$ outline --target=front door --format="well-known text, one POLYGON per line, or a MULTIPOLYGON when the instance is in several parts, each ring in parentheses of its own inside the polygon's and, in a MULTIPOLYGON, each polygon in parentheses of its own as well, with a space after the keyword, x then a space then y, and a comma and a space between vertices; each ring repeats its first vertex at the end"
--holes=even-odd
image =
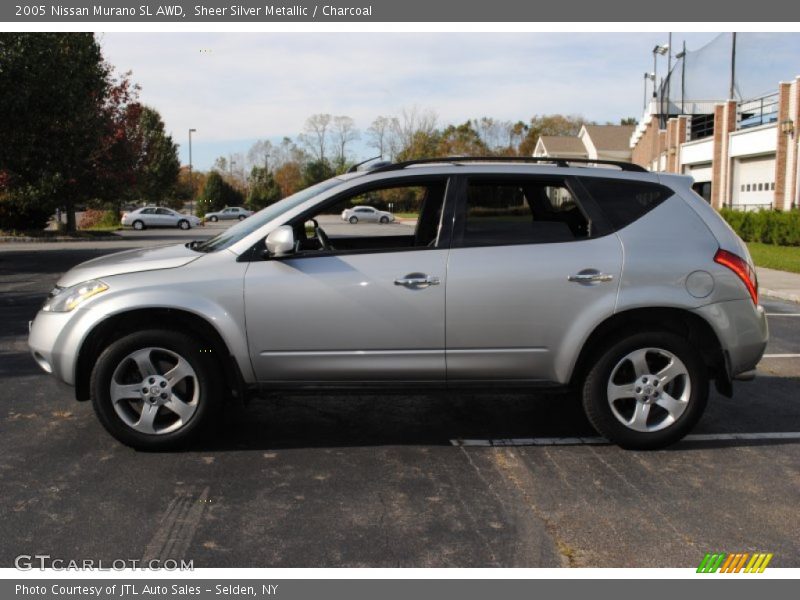
POLYGON ((381 189, 357 190, 291 222, 297 242, 295 255, 279 259, 258 260, 250 264, 245 277, 245 297, 248 340, 252 363, 260 382, 312 383, 395 381, 399 384, 418 382, 445 383, 445 293, 448 248, 438 235, 447 182, 441 178, 425 181, 384 183, 381 189), (409 213, 417 213, 419 218, 389 226, 366 224, 355 229, 338 217, 342 210, 363 202, 368 191, 370 202, 404 201, 409 213))

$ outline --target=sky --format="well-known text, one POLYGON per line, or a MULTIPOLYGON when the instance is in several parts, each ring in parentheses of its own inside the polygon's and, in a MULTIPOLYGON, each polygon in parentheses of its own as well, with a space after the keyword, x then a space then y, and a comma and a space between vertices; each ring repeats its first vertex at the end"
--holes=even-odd
MULTIPOLYGON (((620 118, 642 116, 644 73, 652 70, 654 44, 667 42, 666 33, 111 33, 98 34, 106 59, 120 72, 130 71, 141 88, 140 100, 158 110, 179 147, 181 162, 188 165, 188 128, 196 128, 192 141, 193 167, 207 171, 216 157, 245 152, 258 138, 276 142, 285 136, 296 139, 309 115, 320 113, 351 116, 362 131, 361 140, 353 145, 354 154, 364 159, 372 155, 364 131, 377 115, 397 116, 402 108, 414 106, 435 111, 439 124, 459 123, 486 115, 503 120, 528 120, 535 114, 576 114, 597 122, 618 122, 620 118)), ((676 50, 685 38, 688 50, 699 48, 719 34, 711 33, 672 34, 676 50)), ((659 77, 666 71, 666 58, 659 58, 659 77)))

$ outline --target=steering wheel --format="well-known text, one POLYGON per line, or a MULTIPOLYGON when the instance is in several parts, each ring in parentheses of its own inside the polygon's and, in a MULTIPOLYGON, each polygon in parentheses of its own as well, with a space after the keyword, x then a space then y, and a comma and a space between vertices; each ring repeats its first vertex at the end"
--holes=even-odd
POLYGON ((326 251, 334 251, 335 249, 331 243, 329 238, 322 228, 320 226, 317 220, 313 218, 309 220, 314 223, 314 231, 322 249, 326 251))

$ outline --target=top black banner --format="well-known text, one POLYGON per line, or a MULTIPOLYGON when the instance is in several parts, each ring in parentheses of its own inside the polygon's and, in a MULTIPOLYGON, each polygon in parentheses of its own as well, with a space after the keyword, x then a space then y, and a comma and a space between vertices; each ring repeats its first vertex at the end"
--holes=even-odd
POLYGON ((672 0, 666 3, 647 3, 640 0, 574 0, 570 2, 552 2, 524 0, 340 0, 330 3, 296 0, 292 3, 271 3, 267 0, 179 0, 168 4, 143 0, 120 1, 64 0, 56 2, 13 0, 0 6, 0 17, 3 22, 37 22, 46 23, 73 22, 285 22, 643 22, 652 21, 675 22, 774 22, 778 14, 783 22, 800 22, 800 3, 792 3, 785 0, 761 0, 756 11, 752 2, 709 0, 672 0))

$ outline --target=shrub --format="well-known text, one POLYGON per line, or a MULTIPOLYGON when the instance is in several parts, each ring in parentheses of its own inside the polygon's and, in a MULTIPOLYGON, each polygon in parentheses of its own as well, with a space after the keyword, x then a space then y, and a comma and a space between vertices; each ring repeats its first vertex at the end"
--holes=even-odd
POLYGON ((89 209, 82 214, 78 227, 81 229, 114 228, 120 226, 120 222, 115 211, 105 210, 89 209))
POLYGON ((739 211, 728 208, 720 210, 721 215, 745 242, 758 242, 775 245, 790 246, 800 246, 800 210, 785 211, 765 210, 754 212, 739 211))

